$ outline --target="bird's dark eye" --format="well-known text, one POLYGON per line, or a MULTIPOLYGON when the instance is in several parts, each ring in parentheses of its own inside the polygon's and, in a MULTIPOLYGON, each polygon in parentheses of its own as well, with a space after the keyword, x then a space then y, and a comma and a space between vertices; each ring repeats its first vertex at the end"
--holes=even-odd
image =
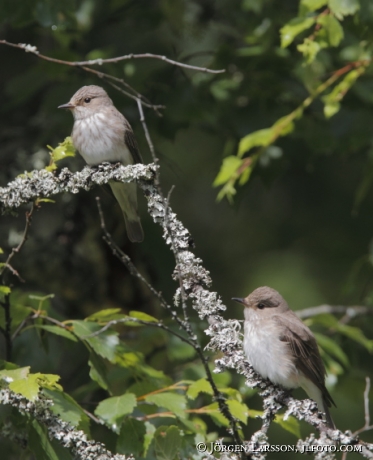
POLYGON ((84 101, 85 103, 89 103, 91 100, 91 98, 85 98, 84 101))
POLYGON ((265 308, 265 304, 263 303, 258 303, 257 307, 260 309, 264 309, 265 308))

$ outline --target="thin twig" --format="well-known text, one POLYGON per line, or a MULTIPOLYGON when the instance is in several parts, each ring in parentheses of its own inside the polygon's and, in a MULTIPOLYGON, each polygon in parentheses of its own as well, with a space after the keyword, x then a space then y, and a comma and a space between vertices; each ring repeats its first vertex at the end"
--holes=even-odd
POLYGON ((150 136, 148 128, 146 123, 142 105, 144 105, 143 104, 142 100, 138 98, 137 100, 137 104, 140 116, 140 120, 142 124, 147 142, 152 156, 153 161, 156 165, 159 161, 159 160, 155 152, 154 144, 153 143, 150 136))
POLYGON ((105 422, 97 417, 87 410, 83 408, 83 412, 92 420, 97 424, 101 425, 105 425, 105 422))
POLYGON ((0 304, 4 308, 5 322, 5 327, 3 330, 5 341, 5 349, 6 361, 11 362, 12 360, 12 345, 11 326, 12 322, 11 313, 10 294, 4 295, 4 300, 0 304))
POLYGON ((83 338, 85 339, 97 336, 104 332, 110 328, 115 325, 128 323, 129 322, 133 322, 144 325, 149 326, 156 327, 166 331, 171 334, 177 337, 182 341, 193 347, 194 347, 193 343, 189 339, 174 331, 165 325, 160 321, 154 322, 156 321, 147 321, 136 318, 130 317, 126 317, 128 318, 123 318, 115 320, 112 320, 106 323, 102 328, 95 332, 84 337, 83 338))
POLYGON ((340 322, 345 323, 349 322, 352 319, 357 316, 364 315, 369 314, 367 315, 373 314, 373 308, 358 305, 354 306, 348 306, 332 305, 324 304, 322 305, 308 308, 296 311, 297 316, 302 319, 309 318, 321 314, 341 314, 345 315, 341 318, 340 322))
POLYGON ((78 67, 96 65, 101 65, 109 63, 117 63, 124 60, 139 59, 157 59, 172 65, 196 71, 215 74, 224 73, 226 69, 215 70, 187 64, 172 60, 164 56, 150 53, 134 54, 130 54, 112 58, 102 59, 101 58, 93 60, 83 61, 66 61, 46 56, 40 53, 35 46, 24 44, 17 44, 11 43, 5 40, 0 40, 0 44, 2 44, 21 49, 34 54, 40 58, 48 61, 60 64, 78 67))
POLYGON ((31 227, 32 216, 35 209, 35 203, 32 204, 30 211, 26 211, 26 222, 23 234, 20 243, 15 247, 11 251, 7 259, 3 265, 0 270, 0 276, 2 277, 6 269, 9 269, 14 275, 18 277, 20 281, 24 282, 24 281, 19 274, 10 264, 11 261, 16 254, 18 254, 24 245, 28 237, 29 228, 31 227))
MULTIPOLYGON (((371 383, 369 376, 364 379, 366 380, 366 384, 363 396, 364 396, 364 418, 365 422, 363 427, 354 432, 353 435, 354 437, 358 435, 363 432, 369 431, 369 430, 373 429, 373 425, 370 425, 370 420, 369 399, 369 395, 371 383)), ((346 460, 348 452, 346 451, 342 454, 341 460, 346 460)))

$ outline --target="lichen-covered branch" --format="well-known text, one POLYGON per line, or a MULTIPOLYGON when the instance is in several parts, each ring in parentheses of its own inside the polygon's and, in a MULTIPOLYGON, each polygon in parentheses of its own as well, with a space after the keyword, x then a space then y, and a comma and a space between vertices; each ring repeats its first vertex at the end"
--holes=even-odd
POLYGON ((64 192, 77 193, 81 190, 89 190, 95 185, 101 185, 106 183, 110 180, 116 180, 124 182, 130 182, 139 179, 146 181, 151 181, 155 174, 157 167, 153 164, 146 165, 138 164, 131 166, 124 166, 118 163, 116 164, 104 163, 93 168, 86 166, 82 171, 75 173, 70 172, 67 168, 62 169, 60 173, 56 175, 43 169, 19 176, 5 187, 0 189, 0 212, 13 209, 38 198, 46 198, 64 192))
POLYGON ((15 393, 8 389, 2 389, 0 392, 0 404, 9 405, 13 407, 21 414, 30 416, 42 425, 46 427, 49 437, 56 440, 73 454, 75 459, 88 460, 125 460, 129 458, 123 455, 117 454, 115 455, 108 451, 102 443, 89 440, 83 431, 74 429, 71 425, 63 421, 57 416, 52 413, 49 408, 54 403, 40 394, 34 402, 32 402, 20 395, 15 393))

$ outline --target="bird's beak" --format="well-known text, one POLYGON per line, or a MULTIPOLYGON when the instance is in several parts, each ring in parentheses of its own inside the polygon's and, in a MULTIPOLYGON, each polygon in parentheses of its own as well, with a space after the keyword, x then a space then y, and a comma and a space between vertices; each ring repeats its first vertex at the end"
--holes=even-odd
POLYGON ((246 305, 245 299, 243 298, 232 298, 232 300, 233 300, 244 305, 246 305))
POLYGON ((73 109, 75 108, 75 104, 74 106, 71 102, 68 102, 68 103, 58 106, 59 109, 73 109))

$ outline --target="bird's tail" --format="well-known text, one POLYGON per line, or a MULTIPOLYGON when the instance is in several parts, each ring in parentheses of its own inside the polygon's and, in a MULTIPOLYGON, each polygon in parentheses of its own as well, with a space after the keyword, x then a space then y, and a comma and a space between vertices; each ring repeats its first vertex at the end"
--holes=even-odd
POLYGON ((144 235, 141 223, 137 210, 137 189, 136 184, 132 183, 125 184, 120 182, 110 181, 109 184, 120 206, 124 216, 128 236, 131 242, 142 242, 144 238, 144 235))
POLYGON ((328 406, 330 406, 330 403, 328 399, 326 399, 325 395, 323 395, 322 406, 320 409, 321 411, 325 413, 326 418, 326 422, 329 428, 334 429, 336 429, 336 427, 330 413, 328 406))

